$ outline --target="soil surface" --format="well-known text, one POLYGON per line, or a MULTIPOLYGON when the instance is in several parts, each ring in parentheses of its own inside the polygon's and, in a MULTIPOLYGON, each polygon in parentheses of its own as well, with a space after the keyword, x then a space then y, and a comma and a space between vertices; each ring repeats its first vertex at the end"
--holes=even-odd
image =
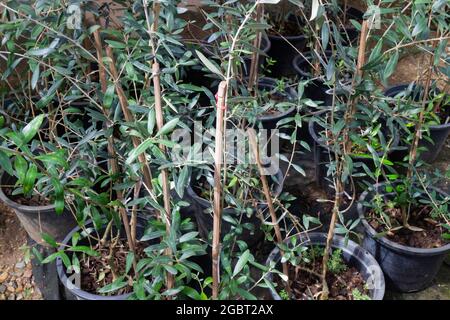
MULTIPOLYGON (((391 232, 387 234, 388 239, 400 244, 412 247, 421 248, 439 248, 449 243, 441 237, 445 231, 443 227, 433 220, 423 220, 431 211, 431 207, 423 207, 421 208, 417 208, 412 210, 409 221, 410 225, 421 229, 424 231, 413 231, 403 228, 395 232, 391 232)), ((385 208, 383 211, 390 216, 391 221, 397 221, 396 225, 401 225, 402 216, 401 209, 397 208, 385 208)), ((378 232, 385 232, 384 226, 377 221, 377 214, 372 210, 369 214, 371 218, 369 222, 372 227, 378 232)))
MULTIPOLYGON (((80 259, 81 271, 81 288, 85 291, 94 294, 98 294, 99 289, 114 282, 116 278, 125 274, 126 272, 126 260, 129 250, 127 242, 121 240, 116 244, 115 244, 113 249, 107 244, 100 249, 96 248, 94 249, 100 253, 100 257, 88 257, 84 259, 80 259)), ((129 293, 133 290, 131 286, 128 285, 116 291, 112 292, 113 295, 120 295, 129 293)), ((137 247, 138 256, 142 256, 144 248, 143 244, 139 243, 137 247)))
POLYGON ((42 299, 41 294, 34 281, 31 263, 25 253, 27 242, 27 237, 26 233, 21 226, 19 221, 13 211, 0 202, 0 300, 38 300, 42 299))

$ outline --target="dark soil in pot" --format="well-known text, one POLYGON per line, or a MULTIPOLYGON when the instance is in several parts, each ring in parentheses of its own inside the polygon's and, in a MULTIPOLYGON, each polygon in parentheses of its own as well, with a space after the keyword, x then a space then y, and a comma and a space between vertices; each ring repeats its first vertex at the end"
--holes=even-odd
MULTIPOLYGON (((420 159, 428 163, 432 163, 436 160, 445 144, 446 141, 450 133, 450 105, 440 106, 440 111, 438 114, 442 124, 432 125, 430 127, 429 137, 422 137, 419 143, 419 146, 427 149, 420 154, 420 159)), ((401 95, 412 96, 415 101, 422 101, 423 92, 423 87, 415 85, 411 88, 411 92, 408 92, 409 84, 400 84, 387 89, 384 94, 388 97, 393 98, 401 95)), ((403 142, 402 150, 400 150, 395 153, 395 158, 401 161, 408 154, 409 146, 405 146, 403 142)), ((433 94, 439 94, 438 91, 433 94)))
MULTIPOLYGON (((369 204, 374 202, 374 195, 377 193, 382 195, 386 199, 391 199, 395 196, 393 193, 386 191, 386 184, 378 184, 362 194, 359 200, 358 207, 358 213, 364 228, 364 234, 363 247, 373 254, 379 263, 384 272, 390 286, 395 290, 402 292, 410 292, 419 291, 430 286, 434 278, 438 272, 446 256, 450 251, 450 243, 438 238, 439 228, 435 225, 427 225, 427 222, 421 218, 421 222, 413 217, 411 223, 416 223, 418 227, 423 227, 425 231, 415 231, 415 233, 408 231, 397 232, 387 236, 377 236, 382 229, 374 222, 369 204)), ((445 193, 437 189, 431 188, 443 197, 447 196, 445 193)), ((424 208, 417 208, 412 212, 419 213, 424 208)), ((387 212, 393 215, 393 220, 398 212, 387 212)))
MULTIPOLYGON (((225 58, 223 58, 228 52, 229 47, 225 49, 220 46, 220 39, 208 43, 208 36, 202 40, 200 44, 206 55, 213 59, 221 61, 225 58)), ((271 47, 271 43, 268 37, 264 33, 261 38, 261 42, 260 47, 261 54, 259 56, 259 72, 261 73, 266 67, 266 60, 267 54, 271 47)), ((250 73, 251 63, 251 56, 241 56, 243 63, 241 64, 242 70, 242 74, 244 77, 248 77, 250 73)))
MULTIPOLYGON (((320 136, 319 131, 324 129, 314 119, 309 122, 309 130, 314 142, 313 144, 314 160, 316 164, 316 180, 318 184, 326 189, 328 193, 332 193, 335 191, 328 188, 327 178, 328 165, 330 162, 330 150, 329 148, 320 136)), ((375 170, 375 165, 373 159, 355 155, 352 158, 356 169, 358 162, 365 164, 370 170, 375 170)), ((353 177, 355 187, 355 191, 361 191, 367 183, 366 182, 366 178, 364 177, 353 177)), ((395 150, 399 142, 399 138, 397 134, 393 134, 394 140, 391 145, 391 150, 395 150)), ((380 158, 384 155, 381 150, 378 154, 380 158)), ((386 131, 384 136, 393 135, 386 131)), ((325 111, 320 114, 324 116, 329 111, 325 111)), ((392 152, 393 151, 388 151, 388 160, 392 152)))
MULTIPOLYGON (((194 213, 199 231, 201 237, 207 241, 209 237, 209 233, 213 229, 212 200, 205 198, 201 191, 200 184, 207 184, 207 182, 203 180, 192 183, 190 183, 186 190, 186 196, 191 204, 189 210, 194 213)), ((222 213, 225 217, 227 215, 239 221, 243 232, 236 238, 239 240, 245 241, 250 248, 254 247, 263 239, 264 233, 260 228, 261 224, 261 220, 257 215, 257 210, 253 209, 252 213, 249 217, 246 212, 239 212, 237 209, 230 207, 223 209, 222 213), (244 224, 254 227, 249 229, 241 226, 244 224)), ((272 196, 274 197, 280 195, 283 187, 281 183, 283 179, 282 171, 279 171, 276 176, 276 180, 268 178, 268 182, 272 184, 272 196)), ((221 229, 221 235, 223 236, 229 233, 235 226, 231 223, 223 219, 221 229)), ((259 211, 267 215, 268 209, 267 203, 261 202, 257 205, 259 211)))
MULTIPOLYGON (((122 227, 121 232, 121 236, 114 248, 112 259, 110 257, 110 246, 111 240, 109 236, 105 244, 100 249, 99 244, 92 243, 93 239, 89 240, 85 237, 79 240, 78 245, 89 246, 90 242, 93 246, 93 249, 99 252, 101 256, 95 257, 89 257, 89 259, 84 259, 82 254, 75 253, 79 259, 81 272, 79 280, 81 287, 77 287, 73 282, 61 258, 57 257, 57 270, 59 279, 64 287, 66 299, 69 300, 124 300, 128 299, 133 290, 131 286, 126 286, 118 290, 110 296, 97 294, 97 290, 113 281, 112 272, 108 272, 110 264, 113 263, 117 276, 125 274, 126 259, 129 249, 126 239, 125 231, 122 227), (103 274, 103 279, 99 281, 101 274, 103 274)), ((66 246, 71 244, 73 235, 77 232, 81 234, 82 230, 80 227, 76 227, 65 237, 59 250, 64 250, 66 246)), ((144 234, 147 220, 138 216, 136 230, 137 239, 141 238, 144 234)), ((144 256, 145 243, 138 242, 136 248, 137 258, 144 256)), ((93 227, 93 221, 86 221, 85 228, 93 227)), ((118 232, 117 228, 113 225, 112 229, 115 235, 118 232)))
POLYGON ((20 196, 8 196, 8 192, 10 192, 16 181, 16 178, 9 175, 4 171, 0 179, 0 200, 13 209, 27 233, 32 239, 38 243, 43 244, 41 234, 46 233, 50 235, 58 241, 62 241, 67 233, 76 225, 75 219, 72 215, 70 211, 66 210, 60 215, 56 213, 54 205, 50 203, 46 198, 43 202, 40 197, 34 196, 30 199, 20 196))
MULTIPOLYGON (((366 295, 373 300, 382 300, 384 295, 385 287, 383 274, 378 264, 370 254, 351 240, 347 242, 341 236, 334 236, 332 244, 332 249, 336 257, 340 255, 341 260, 338 268, 333 272, 329 271, 327 282, 330 292, 329 298, 333 300, 351 300, 356 298, 353 295, 357 289, 359 295, 366 295)), ((322 269, 320 256, 313 262, 309 263, 307 267, 298 267, 290 266, 290 285, 291 291, 295 300, 305 300, 314 299, 321 290, 321 279, 316 275, 305 270, 308 269, 320 274, 322 269)), ((327 236, 325 233, 310 233, 306 234, 297 235, 298 243, 302 243, 302 246, 307 246, 310 248, 303 254, 310 254, 318 249, 323 252, 327 236)), ((271 290, 271 295, 274 300, 281 300, 280 292, 284 287, 280 278, 276 275, 269 273, 266 277, 271 282, 275 280, 278 284, 277 291, 271 290)), ((271 253, 267 260, 266 265, 269 265, 273 261, 280 263, 281 255, 280 251, 277 247, 271 253)))

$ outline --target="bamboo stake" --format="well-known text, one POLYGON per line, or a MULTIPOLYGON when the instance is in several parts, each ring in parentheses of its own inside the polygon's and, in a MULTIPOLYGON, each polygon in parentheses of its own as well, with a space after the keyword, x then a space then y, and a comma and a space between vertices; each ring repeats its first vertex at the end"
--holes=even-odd
MULTIPOLYGON (((257 47, 257 50, 252 53, 251 64, 249 76, 249 80, 248 87, 249 92, 256 91, 254 87, 258 80, 259 58, 259 51, 261 44, 262 37, 262 33, 258 30, 256 33, 256 37, 253 44, 256 49, 257 47)), ((256 14, 256 22, 260 22, 264 13, 264 5, 260 3, 257 7, 256 14)))
POLYGON ((220 257, 221 225, 222 203, 221 198, 222 194, 221 177, 221 168, 223 160, 224 130, 224 114, 226 106, 225 104, 227 89, 227 83, 223 80, 219 86, 218 90, 217 109, 216 123, 215 144, 215 161, 214 184, 214 203, 213 231, 212 258, 212 278, 213 276, 212 298, 217 300, 219 292, 220 273, 219 262, 220 257))
MULTIPOLYGON (((136 256, 135 247, 136 243, 135 232, 135 226, 130 226, 130 224, 127 213, 124 207, 119 207, 119 212, 121 216, 123 223, 129 247, 134 256, 133 261, 133 267, 136 272, 136 256)), ((94 33, 94 44, 96 48, 97 56, 98 61, 99 59, 99 76, 101 87, 103 94, 105 94, 107 88, 107 84, 105 68, 103 62, 102 43, 100 35, 98 28, 94 33)), ((117 160, 117 156, 114 147, 113 138, 111 135, 108 139, 108 153, 110 157, 108 161, 109 165, 112 174, 115 175, 119 173, 119 166, 117 160)), ((118 200, 123 204, 123 194, 122 190, 116 190, 116 195, 118 200)), ((103 107, 103 112, 106 116, 107 112, 103 107)))
MULTIPOLYGON (((340 154, 336 156, 337 163, 336 168, 336 190, 334 203, 330 225, 327 236, 326 245, 322 262, 322 289, 321 300, 327 300, 329 295, 329 291, 326 279, 331 245, 335 232, 335 228, 342 200, 342 193, 344 192, 344 188, 342 180, 342 173, 344 168, 345 162, 340 159, 340 154)), ((353 80, 353 88, 357 82, 362 79, 364 72, 362 69, 365 63, 365 54, 368 30, 368 22, 366 19, 362 25, 359 47, 357 66, 356 74, 353 80)), ((353 119, 356 111, 356 106, 358 101, 358 97, 356 97, 350 101, 350 105, 345 115, 346 123, 347 125, 344 131, 343 144, 344 148, 343 152, 349 151, 351 147, 351 141, 349 137, 349 131, 348 126, 353 119)))
MULTIPOLYGON (((266 199, 274 228, 278 244, 280 248, 283 243, 283 239, 276 214, 273 205, 272 198, 269 186, 266 177, 264 173, 264 169, 261 162, 259 150, 257 142, 255 130, 252 128, 248 129, 249 142, 253 152, 255 159, 260 175, 260 179, 262 183, 263 187, 263 192, 266 199)), ((282 263, 283 272, 286 276, 288 280, 287 280, 285 288, 288 294, 290 294, 289 274, 287 262, 282 263)), ((284 255, 283 251, 280 252, 284 255)))
MULTIPOLYGON (((115 62, 114 56, 111 48, 108 45, 106 48, 106 53, 110 60, 110 70, 115 86, 116 92, 118 96, 122 111, 124 115, 125 121, 130 122, 134 122, 134 118, 129 109, 128 101, 119 80, 119 75, 116 67, 115 62)), ((151 173, 146 157, 145 153, 141 153, 138 157, 139 162, 140 162, 142 167, 144 184, 149 190, 153 190, 152 185, 152 177, 151 173)), ((134 147, 137 148, 141 143, 140 139, 136 136, 132 136, 132 142, 134 147)))

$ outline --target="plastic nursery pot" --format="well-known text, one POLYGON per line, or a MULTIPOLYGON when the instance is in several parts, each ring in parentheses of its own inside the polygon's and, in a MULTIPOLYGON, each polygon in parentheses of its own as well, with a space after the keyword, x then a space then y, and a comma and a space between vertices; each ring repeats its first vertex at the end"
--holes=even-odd
MULTIPOLYGON (((217 48, 214 44, 215 41, 211 43, 208 43, 208 38, 210 37, 206 37, 200 42, 206 54, 210 57, 217 59, 223 60, 223 55, 228 54, 221 48, 217 48)), ((267 35, 263 34, 261 38, 260 50, 264 53, 259 56, 259 70, 262 70, 266 64, 266 57, 271 47, 271 43, 267 35)), ((243 56, 242 73, 244 77, 248 77, 250 73, 251 63, 251 56, 243 56)))
MULTIPOLYGON (((450 123, 444 123, 446 124, 436 125, 430 126, 430 137, 433 143, 425 139, 420 139, 419 147, 423 147, 427 150, 420 154, 420 159, 428 163, 432 163, 436 160, 440 153, 450 133, 450 123)), ((408 88, 410 84, 400 84, 392 87, 385 91, 384 95, 393 98, 405 92, 408 88)), ((407 154, 408 150, 402 150, 397 152, 396 158, 403 159, 407 154)), ((420 99, 420 91, 414 93, 415 95, 414 99, 417 101, 420 99)), ((423 87, 414 86, 412 91, 415 91, 414 87, 419 89, 417 90, 423 90, 423 87)), ((408 147, 404 149, 410 149, 408 147)))
MULTIPOLYGON (((272 114, 267 114, 261 115, 257 117, 257 121, 260 122, 263 128, 268 130, 278 128, 277 123, 281 120, 293 114, 296 108, 297 107, 293 106, 283 112, 272 114)), ((276 80, 271 78, 260 78, 258 85, 258 89, 262 91, 265 90, 273 90, 276 86, 276 80)), ((284 97, 288 100, 294 100, 296 97, 296 91, 289 87, 285 88, 284 92, 279 92, 280 96, 284 97)))
POLYGON ((67 209, 62 214, 58 215, 55 210, 55 206, 53 205, 32 206, 19 204, 12 197, 5 195, 5 188, 8 186, 14 187, 15 183, 17 179, 4 172, 3 172, 0 178, 0 200, 13 209, 30 238, 42 245, 47 245, 42 239, 41 234, 46 233, 52 236, 57 241, 61 241, 70 230, 77 224, 72 214, 67 209))
MULTIPOLYGON (((395 290, 402 292, 413 292, 422 290, 430 286, 432 282, 439 270, 447 254, 450 254, 450 243, 442 247, 429 249, 410 247, 392 241, 384 237, 376 237, 377 232, 373 229, 366 219, 366 215, 367 207, 362 204, 365 202, 371 202, 374 196, 377 192, 387 198, 395 196, 384 191, 386 184, 381 183, 375 185, 370 189, 361 195, 358 204, 357 210, 363 226, 364 232, 363 247, 373 254, 376 259, 379 263, 386 277, 388 285, 395 290)), ((444 192, 436 188, 432 188, 443 196, 447 196, 444 192)))
MULTIPOLYGON (((96 301, 107 300, 127 300, 131 295, 131 293, 111 296, 103 296, 87 292, 76 286, 73 281, 79 278, 81 283, 82 272, 80 275, 74 274, 68 274, 65 266, 60 257, 56 258, 56 265, 58 277, 63 289, 64 295, 66 300, 92 300, 96 301)), ((63 240, 59 250, 64 251, 71 243, 73 234, 78 233, 82 234, 83 230, 81 227, 77 226, 70 231, 63 240)), ((144 234, 147 221, 144 217, 138 216, 136 227, 136 234, 138 239, 142 237, 144 234)), ((79 240, 79 245, 90 245, 86 237, 79 240)), ((88 220, 85 224, 85 229, 89 228, 93 228, 93 224, 92 220, 88 220)), ((121 230, 122 240, 126 240, 125 230, 121 230)), ((117 230, 115 226, 113 226, 112 230, 117 230)))
MULTIPOLYGON (((186 192, 186 196, 190 199, 191 205, 189 210, 194 213, 197 223, 200 235, 207 242, 209 234, 213 227, 212 202, 199 196, 194 190, 191 182, 188 186, 186 192)), ((238 236, 238 240, 246 242, 249 248, 254 248, 263 238, 264 234, 260 229, 261 221, 256 214, 256 209, 252 209, 254 210, 249 218, 246 213, 242 213, 241 224, 251 224, 254 226, 254 230, 243 229, 242 234, 238 236)), ((281 194, 283 187, 282 183, 283 179, 283 175, 280 170, 276 175, 276 181, 273 181, 272 194, 273 198, 281 194)), ((222 236, 230 232, 233 225, 229 222, 225 220, 222 220, 221 231, 222 236)), ((241 213, 233 208, 227 208, 222 211, 222 215, 227 215, 233 217, 239 217, 241 213)), ((258 209, 262 212, 268 212, 268 208, 267 204, 263 202, 258 205, 258 209)))
MULTIPOLYGON (((331 247, 334 249, 341 249, 344 261, 350 266, 355 267, 361 274, 369 288, 369 295, 372 300, 382 300, 385 292, 385 282, 382 270, 377 262, 369 252, 351 240, 346 241, 342 236, 334 235, 331 247)), ((312 245, 326 246, 327 233, 308 233, 306 234, 300 234, 296 235, 297 239, 305 246, 312 245)), ((281 260, 281 252, 277 246, 270 254, 265 264, 268 266, 274 261, 277 265, 281 260)), ((274 300, 282 300, 279 294, 272 287, 270 290, 271 295, 274 300)), ((266 279, 273 283, 273 274, 268 272, 266 279)))
MULTIPOLYGON (((330 94, 330 87, 324 84, 323 80, 320 78, 316 78, 317 79, 310 80, 310 82, 304 91, 304 96, 314 101, 318 101, 323 103, 323 105, 332 105, 332 94, 330 94)), ((292 61, 292 66, 300 78, 304 80, 315 78, 313 74, 312 74, 314 59, 316 58, 316 54, 312 52, 307 52, 300 55, 300 54, 294 57, 292 61)), ((330 51, 326 51, 325 54, 327 58, 331 58, 332 52, 330 51)))
MULTIPOLYGON (((271 47, 268 54, 271 58, 275 60, 275 64, 271 68, 271 75, 276 78, 285 77, 295 75, 295 70, 292 69, 291 62, 298 53, 304 50, 306 43, 305 37, 302 33, 302 31, 299 27, 297 31, 297 35, 285 36, 286 35, 270 34, 268 36, 271 43, 271 47)), ((300 26, 301 25, 298 20, 303 20, 291 14, 287 20, 291 23, 296 23, 300 26)))
MULTIPOLYGON (((316 167, 316 180, 319 186, 323 187, 329 193, 335 193, 328 184, 327 179, 328 164, 330 163, 330 149, 320 137, 319 132, 322 128, 313 118, 309 123, 309 131, 314 142, 313 147, 314 159, 316 167)), ((353 161, 363 163, 371 170, 375 170, 374 162, 372 158, 368 158, 357 156, 352 156, 353 161)), ((399 142, 399 137, 397 134, 393 134, 394 139, 391 145, 391 149, 388 153, 388 156, 392 154, 399 142)), ((359 185, 364 183, 364 177, 354 177, 356 191, 362 191, 359 185)), ((320 116, 324 116, 329 111, 323 111, 317 115, 320 116)), ((380 158, 384 155, 381 151, 377 153, 380 158)))

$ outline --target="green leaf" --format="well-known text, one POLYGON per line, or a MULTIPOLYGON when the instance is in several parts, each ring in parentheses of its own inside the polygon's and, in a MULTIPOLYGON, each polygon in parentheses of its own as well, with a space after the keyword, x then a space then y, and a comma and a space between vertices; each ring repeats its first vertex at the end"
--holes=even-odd
POLYGON ((58 246, 56 240, 50 235, 46 233, 41 233, 41 236, 42 240, 43 240, 51 246, 55 248, 58 246))
POLYGON ((68 250, 74 252, 79 252, 87 254, 87 255, 97 257, 101 255, 99 253, 88 246, 73 246, 68 249, 68 250))
POLYGON ((131 269, 131 268, 133 264, 134 258, 134 254, 133 252, 129 252, 127 255, 126 260, 126 268, 125 273, 128 274, 131 269))
POLYGON ((250 251, 248 250, 246 250, 239 258, 239 259, 234 268, 233 274, 233 278, 234 277, 244 268, 248 261, 251 255, 250 251))
POLYGON ((131 164, 138 156, 147 150, 150 146, 154 144, 153 140, 151 140, 150 138, 145 140, 136 148, 132 149, 132 151, 130 152, 126 161, 127 164, 131 164))
POLYGON ((36 64, 36 66, 33 71, 31 82, 31 88, 34 90, 36 88, 38 80, 39 80, 40 70, 40 65, 38 64, 36 64))
POLYGON ((179 243, 181 243, 189 241, 196 238, 198 234, 198 232, 194 231, 187 233, 183 235, 179 238, 179 243))
POLYGON ((28 143, 36 134, 41 126, 44 119, 46 115, 44 114, 40 114, 40 115, 36 117, 22 129, 22 133, 24 138, 22 143, 28 143))
POLYGON ((157 136, 160 136, 165 135, 172 131, 175 128, 179 121, 179 118, 174 118, 168 122, 158 131, 157 136))
POLYGON ((27 54, 31 56, 46 56, 51 53, 55 51, 55 49, 53 48, 45 48, 41 49, 33 49, 28 51, 27 54))
POLYGON ((13 176, 14 174, 13 168, 9 158, 5 152, 0 150, 0 164, 1 168, 5 170, 10 176, 13 176))
POLYGON ((112 85, 109 85, 104 95, 103 100, 103 104, 105 108, 110 108, 114 98, 115 89, 115 85, 114 84, 110 84, 112 85))
POLYGON ((176 186, 176 191, 180 197, 181 199, 182 197, 183 199, 185 187, 186 188, 189 177, 189 173, 190 171, 188 166, 185 166, 181 171, 178 177, 177 183, 176 186))
POLYGON ((15 158, 14 164, 14 168, 17 175, 19 185, 20 184, 22 184, 25 179, 27 170, 28 170, 28 164, 27 162, 22 156, 18 155, 15 158))
POLYGON ((385 82, 394 72, 396 68, 398 61, 399 57, 399 53, 397 50, 390 58, 387 63, 383 73, 383 78, 385 82))
POLYGON ((208 69, 213 73, 214 73, 218 75, 222 78, 224 79, 225 78, 221 71, 210 61, 203 55, 204 54, 197 50, 196 51, 197 55, 201 61, 205 66, 208 69))
POLYGON ((23 190, 24 194, 28 194, 32 191, 37 175, 37 166, 33 163, 32 163, 29 168, 26 174, 25 178, 23 182, 23 190))
POLYGON ((118 290, 127 286, 127 282, 123 280, 126 277, 122 276, 112 283, 105 286, 98 290, 98 293, 102 293, 103 294, 117 291, 118 290))

